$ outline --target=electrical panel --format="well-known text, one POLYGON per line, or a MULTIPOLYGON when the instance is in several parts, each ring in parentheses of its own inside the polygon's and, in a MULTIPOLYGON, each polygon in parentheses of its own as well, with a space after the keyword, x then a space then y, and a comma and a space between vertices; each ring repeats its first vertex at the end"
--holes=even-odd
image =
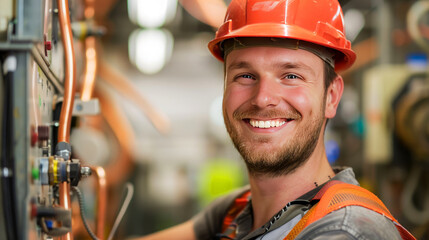
POLYGON ((81 166, 79 161, 71 158, 71 148, 67 141, 59 139, 64 123, 63 114, 70 123, 72 112, 64 112, 67 90, 66 81, 65 50, 66 46, 61 38, 66 35, 60 27, 60 16, 69 20, 69 16, 61 16, 60 3, 67 14, 69 6, 67 1, 2 0, 0 15, 0 59, 1 67, 0 92, 1 151, 0 192, 0 239, 70 239, 71 225, 70 190, 77 185, 82 176, 90 175, 90 168, 81 166))

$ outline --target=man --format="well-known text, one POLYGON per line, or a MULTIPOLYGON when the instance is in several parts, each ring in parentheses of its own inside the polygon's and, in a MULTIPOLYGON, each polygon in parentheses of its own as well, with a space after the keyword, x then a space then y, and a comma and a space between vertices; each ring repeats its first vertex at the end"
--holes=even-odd
POLYGON ((226 15, 225 22, 219 29, 214 40, 209 43, 209 50, 225 64, 225 82, 223 112, 226 127, 235 146, 242 156, 247 166, 250 186, 214 201, 208 208, 188 222, 148 237, 150 239, 390 239, 413 238, 392 217, 377 198, 359 187, 351 168, 332 169, 327 160, 324 145, 324 130, 328 119, 334 117, 344 88, 343 79, 334 71, 349 68, 355 60, 355 55, 344 35, 342 10, 336 0, 280 0, 274 1, 232 0, 226 15), (344 198, 352 197, 351 204, 337 204, 332 200, 341 193, 344 198), (336 207, 329 210, 330 205, 336 207))

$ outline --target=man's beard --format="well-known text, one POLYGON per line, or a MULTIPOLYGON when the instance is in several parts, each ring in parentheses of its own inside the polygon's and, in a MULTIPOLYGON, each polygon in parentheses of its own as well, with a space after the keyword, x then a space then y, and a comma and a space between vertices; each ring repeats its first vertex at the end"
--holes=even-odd
MULTIPOLYGON (((224 109, 224 119, 227 130, 236 148, 243 158, 251 175, 262 175, 274 177, 289 174, 304 164, 309 158, 313 152, 318 142, 319 136, 323 126, 323 114, 325 107, 323 104, 321 113, 305 125, 299 127, 296 131, 296 135, 287 142, 281 148, 274 151, 255 151, 254 146, 241 136, 238 130, 231 122, 224 109)), ((237 110, 232 114, 235 120, 253 116, 264 117, 268 118, 278 116, 285 116, 285 113, 280 113, 275 110, 268 111, 264 110, 260 110, 253 108, 241 112, 237 110)), ((275 143, 270 143, 270 137, 265 137, 261 136, 255 138, 253 144, 277 144, 275 143)), ((300 114, 296 110, 286 114, 286 116, 294 116, 295 121, 302 119, 300 114)))

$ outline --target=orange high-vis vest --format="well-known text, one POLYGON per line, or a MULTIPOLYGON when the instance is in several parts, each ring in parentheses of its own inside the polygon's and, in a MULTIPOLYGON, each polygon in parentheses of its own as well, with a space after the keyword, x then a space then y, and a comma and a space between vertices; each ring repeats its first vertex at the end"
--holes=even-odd
MULTIPOLYGON (((320 219, 326 215, 336 210, 338 210, 347 206, 360 206, 376 212, 386 217, 393 222, 401 236, 405 240, 415 240, 415 237, 410 233, 394 218, 386 207, 379 198, 369 191, 361 187, 351 184, 341 182, 336 180, 332 180, 325 184, 312 200, 318 201, 302 218, 289 233, 284 239, 285 240, 295 239, 301 232, 305 228, 312 223, 320 219)), ((237 198, 225 217, 223 222, 222 231, 226 239, 234 239, 236 226, 234 220, 244 209, 250 198, 250 191, 237 198)))

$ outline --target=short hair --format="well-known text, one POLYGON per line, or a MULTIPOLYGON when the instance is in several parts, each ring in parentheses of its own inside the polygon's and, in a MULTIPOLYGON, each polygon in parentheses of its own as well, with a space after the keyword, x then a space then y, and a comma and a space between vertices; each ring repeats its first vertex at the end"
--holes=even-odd
POLYGON ((324 64, 324 80, 325 94, 327 90, 332 83, 333 81, 338 75, 335 71, 333 67, 329 64, 324 61, 323 60, 324 64))

